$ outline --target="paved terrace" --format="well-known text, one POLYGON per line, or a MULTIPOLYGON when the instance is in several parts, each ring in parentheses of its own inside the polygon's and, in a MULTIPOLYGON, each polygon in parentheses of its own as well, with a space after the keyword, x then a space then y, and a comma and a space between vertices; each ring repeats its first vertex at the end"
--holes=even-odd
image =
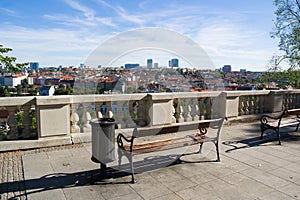
MULTIPOLYGON (((141 173, 137 174, 137 183, 131 184, 128 174, 109 169, 114 178, 103 181, 98 180, 99 164, 91 163, 91 143, 85 143, 73 145, 23 151, 0 153, 1 166, 0 171, 0 199, 105 199, 197 199, 300 199, 300 134, 293 132, 289 129, 283 129, 283 144, 279 147, 275 134, 261 141, 259 139, 260 131, 258 122, 242 123, 224 126, 221 142, 221 163, 209 162, 215 159, 216 154, 213 150, 204 158, 200 158, 199 154, 181 157, 181 161, 168 166, 158 166, 161 161, 170 157, 145 155, 147 159, 140 160, 137 164, 141 173), (147 163, 151 158, 155 165, 149 167, 147 163)), ((114 163, 108 165, 113 167, 114 163)))

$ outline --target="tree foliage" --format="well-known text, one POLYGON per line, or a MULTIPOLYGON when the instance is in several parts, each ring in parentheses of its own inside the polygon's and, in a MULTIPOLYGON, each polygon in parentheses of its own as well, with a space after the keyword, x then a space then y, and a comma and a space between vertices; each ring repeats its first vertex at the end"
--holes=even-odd
POLYGON ((275 0, 274 3, 277 8, 275 12, 276 18, 274 22, 274 28, 271 33, 271 37, 280 39, 278 44, 279 48, 283 53, 282 55, 278 55, 273 57, 273 63, 276 68, 283 60, 287 60, 291 68, 300 68, 300 0, 275 0))
POLYGON ((4 46, 0 44, 0 66, 4 67, 5 68, 9 71, 14 72, 21 72, 23 67, 29 64, 27 63, 15 63, 16 59, 17 61, 16 57, 8 56, 3 54, 6 54, 12 51, 12 49, 10 48, 2 47, 4 46))

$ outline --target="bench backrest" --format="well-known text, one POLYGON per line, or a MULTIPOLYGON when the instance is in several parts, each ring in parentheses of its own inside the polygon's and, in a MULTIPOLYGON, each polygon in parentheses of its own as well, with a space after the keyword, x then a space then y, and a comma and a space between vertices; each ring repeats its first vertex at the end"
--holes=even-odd
POLYGON ((140 127, 142 128, 135 127, 133 131, 132 137, 135 138, 145 137, 150 136, 163 134, 168 133, 174 133, 178 132, 185 131, 184 127, 182 128, 181 126, 185 126, 190 125, 189 130, 194 130, 199 129, 201 133, 204 133, 200 130, 204 128, 207 129, 213 129, 217 130, 217 136, 218 138, 221 131, 221 128, 223 124, 225 118, 219 118, 217 119, 205 120, 201 120, 196 122, 186 123, 179 123, 171 125, 167 125, 164 127, 154 127, 146 128, 140 127))

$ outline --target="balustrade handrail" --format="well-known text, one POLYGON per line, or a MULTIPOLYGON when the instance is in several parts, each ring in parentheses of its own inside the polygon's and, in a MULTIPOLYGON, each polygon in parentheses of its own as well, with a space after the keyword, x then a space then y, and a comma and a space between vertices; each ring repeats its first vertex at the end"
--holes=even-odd
MULTIPOLYGON (((99 105, 106 104, 110 110, 115 106, 115 113, 117 121, 121 122, 125 118, 120 114, 124 106, 128 108, 129 117, 137 123, 145 124, 151 126, 155 124, 148 116, 151 109, 152 117, 159 115, 160 111, 153 111, 153 109, 161 109, 158 105, 170 107, 165 111, 172 112, 168 123, 173 123, 189 120, 202 119, 206 117, 210 114, 206 109, 211 109, 207 103, 207 100, 217 97, 222 93, 225 95, 227 104, 226 113, 227 117, 235 117, 253 114, 272 113, 281 111, 284 107, 289 108, 300 108, 300 89, 295 90, 267 90, 245 91, 222 91, 200 92, 153 93, 121 94, 68 95, 55 96, 5 97, 0 98, 0 109, 5 109, 9 111, 9 123, 11 134, 9 139, 29 138, 28 131, 32 130, 32 123, 36 123, 37 131, 37 137, 50 136, 43 134, 44 123, 51 121, 51 117, 46 118, 49 113, 54 116, 57 111, 66 124, 60 126, 70 126, 63 131, 70 131, 64 134, 70 134, 74 125, 74 116, 76 111, 74 106, 82 104, 84 112, 88 112, 88 106, 94 104, 97 108, 96 112, 99 112, 99 105), (21 109, 25 117, 21 124, 17 125, 16 115, 15 111, 21 109), (28 118, 34 111, 36 116, 36 121, 28 118), (16 132, 20 126, 23 131, 22 135, 16 132), (133 104, 138 105, 133 109, 133 104), (202 108, 207 105, 209 108, 202 108), (177 107, 175 108, 174 101, 177 107), (174 106, 173 110, 170 108, 174 106)), ((89 116, 84 115, 84 126, 89 126, 89 116)))

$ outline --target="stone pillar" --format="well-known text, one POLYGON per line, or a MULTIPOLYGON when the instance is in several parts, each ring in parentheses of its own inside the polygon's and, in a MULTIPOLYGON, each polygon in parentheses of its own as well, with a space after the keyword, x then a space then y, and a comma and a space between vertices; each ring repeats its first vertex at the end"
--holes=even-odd
POLYGON ((172 112, 173 106, 173 99, 172 95, 166 95, 152 94, 148 94, 147 97, 146 106, 146 110, 144 114, 144 115, 148 115, 147 118, 147 125, 149 126, 158 125, 171 124, 172 122, 173 110, 172 112))
POLYGON ((61 136, 70 134, 70 97, 66 97, 62 96, 58 97, 52 96, 54 97, 44 97, 40 96, 42 97, 36 97, 36 111, 37 117, 38 133, 38 138, 56 136, 61 136))
POLYGON ((224 94, 226 97, 226 116, 229 117, 235 117, 239 116, 239 106, 243 106, 242 104, 240 105, 240 101, 239 94, 236 92, 224 92, 224 94))
POLYGON ((270 113, 272 113, 281 112, 283 109, 283 97, 284 91, 270 91, 269 95, 266 98, 266 102, 267 102, 265 106, 266 106, 266 111, 270 113))

